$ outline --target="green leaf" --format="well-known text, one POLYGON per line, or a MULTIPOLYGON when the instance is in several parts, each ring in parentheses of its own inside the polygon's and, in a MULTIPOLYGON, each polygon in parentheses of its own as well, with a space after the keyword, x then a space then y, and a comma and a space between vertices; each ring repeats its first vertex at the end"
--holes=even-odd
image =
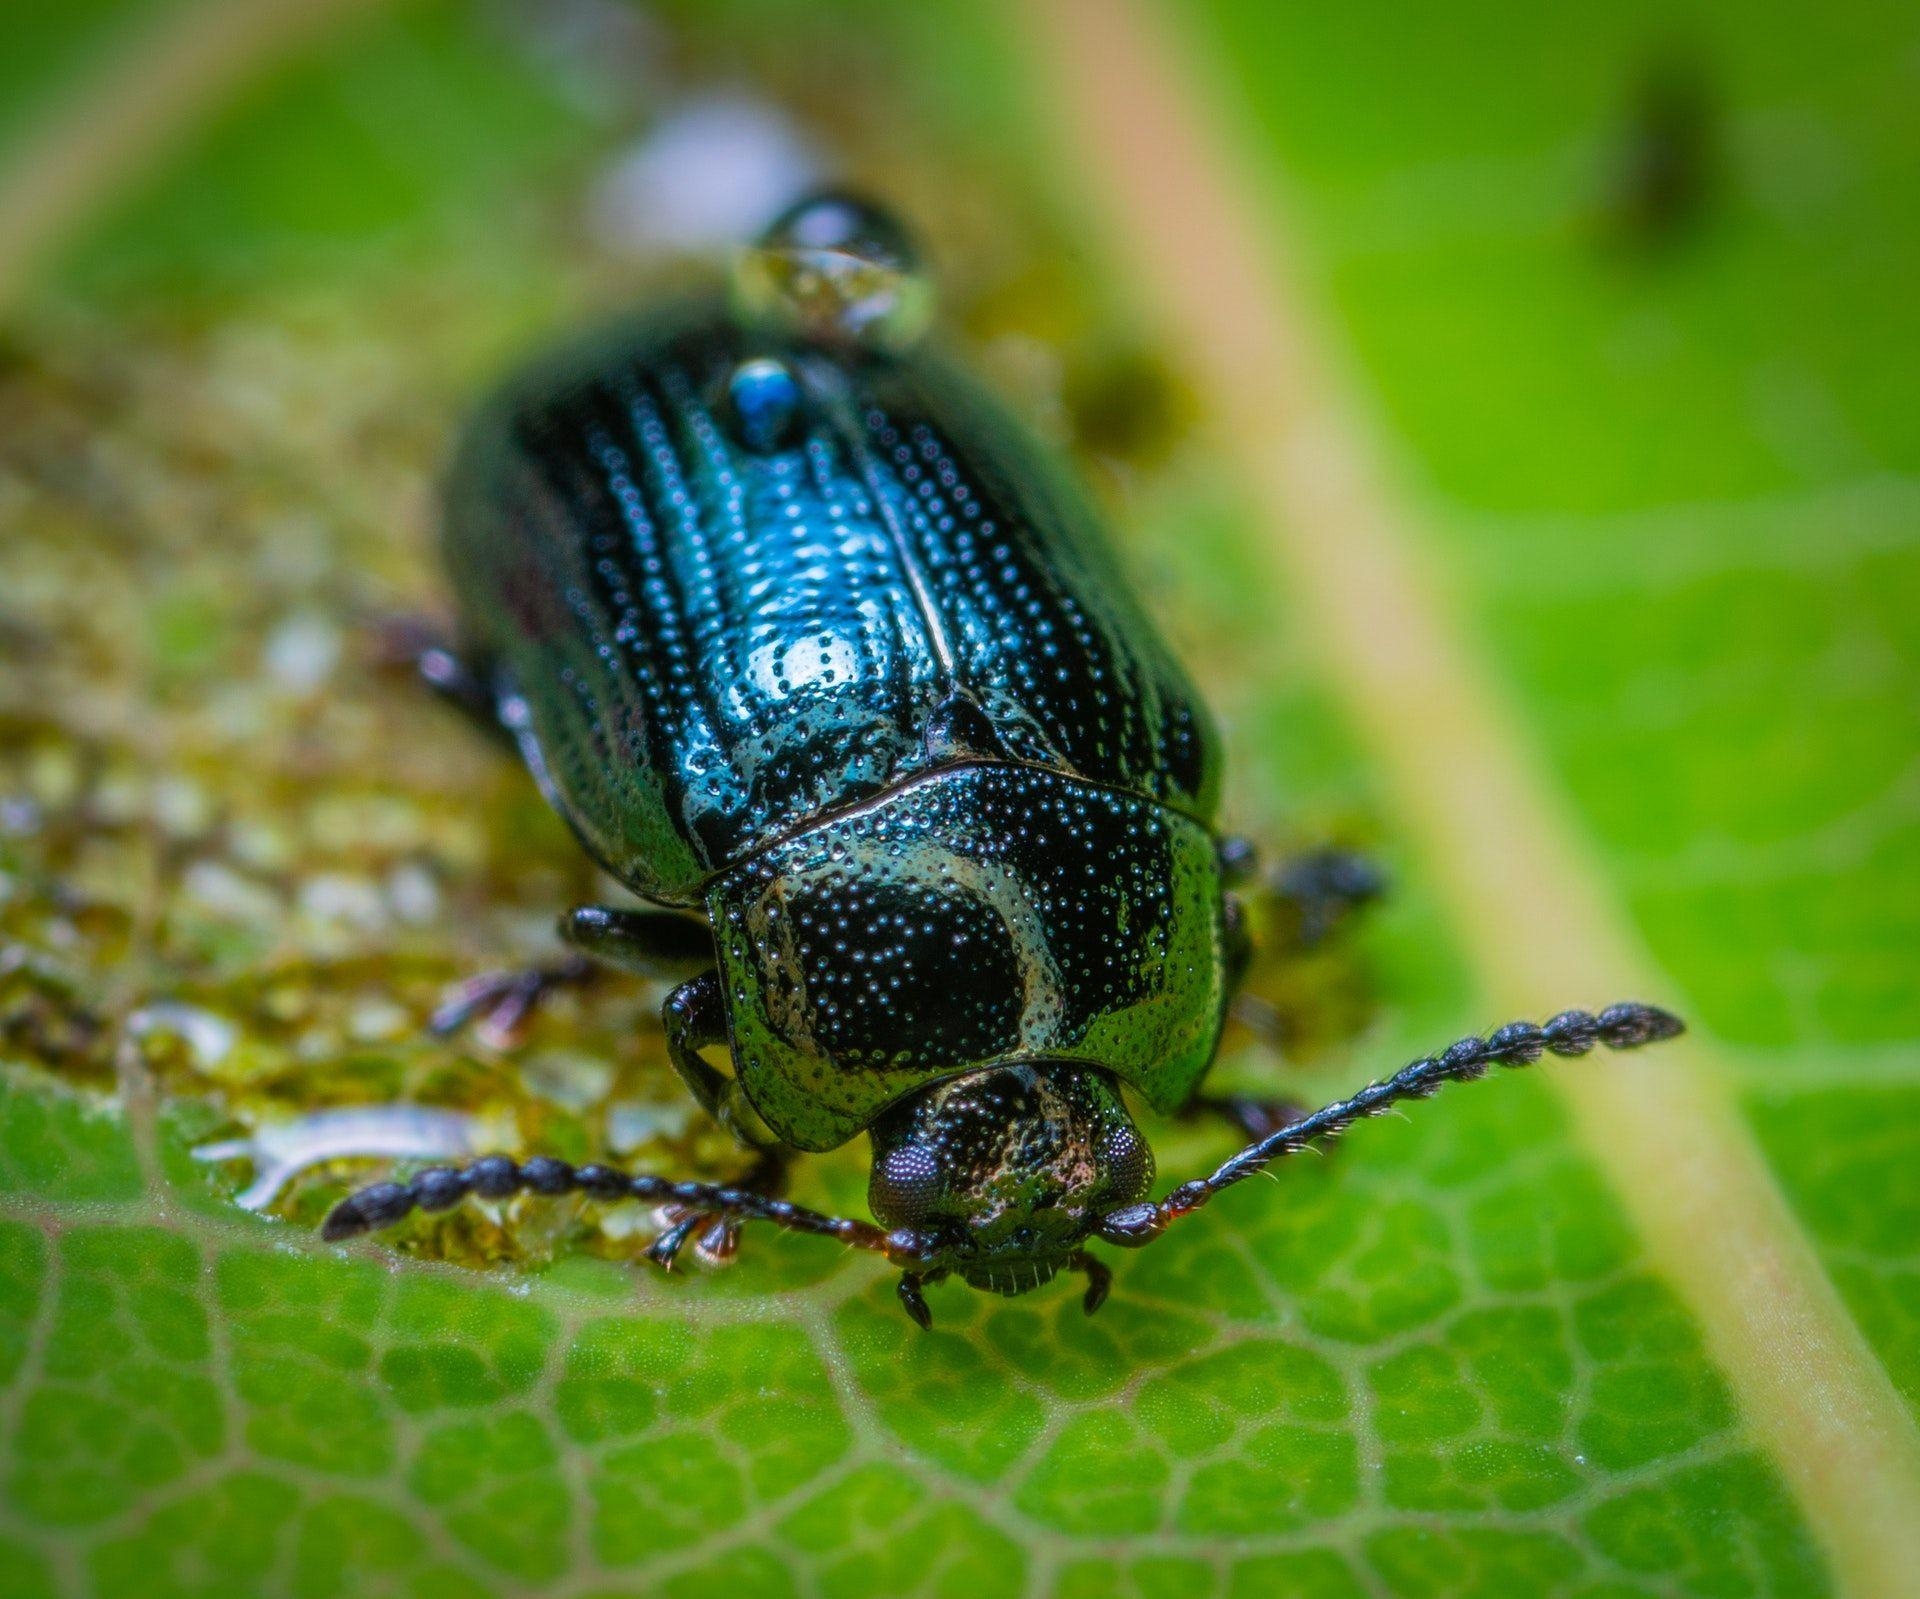
MULTIPOLYGON (((159 1193, 77 1204, 16 1194, 0 1245, 12 1415, 4 1493, 12 1533, 47 1556, 79 1552, 99 1593, 189 1591, 199 1571, 319 1595, 455 1581, 485 1592, 579 1576, 719 1584, 717 1561, 754 1550, 767 1572, 808 1568, 831 1593, 894 1592, 910 1576, 956 1594, 1121 1542, 1144 1589, 1162 1555, 1238 1549, 1254 1573, 1262 1551, 1338 1551, 1307 1567, 1306 1591, 1460 1591, 1438 1569, 1541 1584, 1623 1566, 1655 1584, 1802 1593, 1819 1565, 1671 1295, 1634 1265, 1632 1243, 1584 1164, 1564 1150, 1548 1096, 1513 1081, 1290 1177, 1284 1206, 1253 1193, 1201 1218, 1183 1248, 1129 1262, 1113 1304, 1089 1321, 1069 1294, 1003 1303, 942 1289, 931 1336, 910 1326, 872 1267, 849 1259, 818 1289, 784 1294, 750 1261, 725 1297, 702 1282, 515 1286, 421 1265, 399 1271, 159 1193), (1709 1504, 1729 1527, 1711 1541, 1690 1525, 1709 1504)), ((16 1078, 4 1104, 39 1113, 11 1146, 12 1171, 102 1171, 126 1159, 126 1131, 115 1115, 16 1078)), ((760 1255, 800 1254, 806 1242, 754 1239, 760 1255)))
MULTIPOLYGON (((103 221, 20 318, 0 380, 0 648, 0 1553, 0 1595, 894 1594, 1799 1596, 1830 1591, 1835 1560, 1674 1281, 1662 1275, 1546 1074, 1608 1071, 1596 1058, 1462 1088, 1232 1193, 1118 1269, 1098 1318, 1059 1287, 1007 1302, 942 1285, 930 1334, 900 1315, 887 1273, 816 1240, 751 1235, 731 1272, 664 1278, 637 1262, 630 1216, 535 1201, 410 1224, 387 1246, 321 1247, 311 1224, 365 1162, 306 1171, 265 1218, 233 1204, 248 1167, 195 1160, 194 1146, 327 1107, 421 1103, 485 1117, 491 1136, 577 1158, 612 1147, 648 1169, 734 1169, 671 1083, 648 995, 613 982, 563 1001, 506 1057, 423 1036, 445 983, 540 953, 555 909, 594 890, 573 846, 512 767, 379 666, 360 618, 437 603, 426 483, 458 411, 502 351, 636 291, 627 265, 581 261, 580 194, 653 107, 502 30, 496 10, 437 3, 360 21, 209 115, 183 158, 103 221), (283 662, 332 650, 316 690, 283 662)), ((1920 1402, 1912 705, 1920 671, 1919 434, 1886 355, 1911 323, 1913 121, 1872 13, 1807 49, 1762 17, 1699 20, 1725 165, 1712 210, 1671 253, 1622 262, 1592 238, 1593 187, 1656 26, 1622 13, 1566 33, 1508 3, 1423 31, 1392 8, 1211 3, 1180 23, 1232 65, 1254 156, 1412 476, 1425 553, 1450 576, 1608 881, 1696 1020, 1731 1058, 1759 1147, 1902 1405, 1920 1402)), ((1235 1034, 1222 1078, 1328 1097, 1490 1018, 1446 925, 1442 870, 1407 849, 1372 763, 1256 553, 1266 531, 1179 397, 1144 380, 1162 441, 1108 474, 1130 550, 1229 723, 1235 820, 1288 840, 1357 833, 1393 861, 1397 896, 1346 950, 1264 974, 1315 1046, 1288 1063, 1235 1034)), ((1066 396, 1094 391, 1138 332, 1058 264, 1076 239, 1036 177, 1024 34, 974 7, 674 7, 676 60, 720 60, 889 160, 888 184, 920 198, 981 358, 1017 386, 1035 340, 1064 351, 1066 396), (824 106, 809 61, 859 61, 824 106), (985 216, 933 203, 973 184, 997 196, 985 216)), ((15 73, 30 116, 111 31, 90 11, 69 35, 37 16, 15 73)), ((1153 1128, 1169 1179, 1226 1151, 1216 1129, 1153 1128)), ((800 1197, 858 1207, 858 1151, 813 1163, 800 1197)), ((1026 397, 1072 435, 1082 415, 1052 391, 1026 397)))
POLYGON ((1274 16, 1223 0, 1213 6, 1228 57, 1258 65, 1241 80, 1274 155, 1305 190, 1316 264, 1377 395, 1418 464, 1439 554, 1451 562, 1590 836, 1663 968, 1687 989, 1697 1022, 1738 1049, 1756 1129, 1847 1298, 1903 1392, 1915 1393, 1913 1313, 1895 1310, 1916 1266, 1913 1192, 1900 1178, 1920 1002, 1904 956, 1920 926, 1911 711, 1920 661, 1920 435, 1888 382, 1913 305, 1904 283, 1920 225, 1901 198, 1920 152, 1920 120, 1902 112, 1897 71, 1876 46, 1892 15, 1871 6, 1810 34, 1755 16, 1694 18, 1679 39, 1710 107, 1713 183, 1696 231, 1638 260, 1613 257, 1594 240, 1595 216, 1647 64, 1676 43, 1628 8, 1561 19, 1515 12, 1461 31, 1472 51, 1434 56, 1434 38, 1368 22, 1365 6, 1327 14, 1313 51, 1271 49, 1274 16), (1339 92, 1384 49, 1408 52, 1391 81, 1422 80, 1421 97, 1339 92), (1780 169, 1797 160, 1824 177, 1800 189, 1780 169), (1472 215, 1447 215, 1450 196, 1482 195, 1472 215))

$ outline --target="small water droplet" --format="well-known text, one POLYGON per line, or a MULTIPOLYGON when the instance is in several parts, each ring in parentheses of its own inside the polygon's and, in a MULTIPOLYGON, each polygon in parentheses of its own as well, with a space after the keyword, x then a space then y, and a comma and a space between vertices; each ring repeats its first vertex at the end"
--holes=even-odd
POLYGON ((749 449, 764 453, 780 447, 789 434, 800 407, 801 393, 797 380, 784 363, 767 357, 743 361, 733 372, 728 383, 728 401, 738 436, 749 449))
POLYGON ((803 199, 780 216, 737 260, 734 275, 735 296, 744 315, 755 321, 820 343, 847 345, 897 354, 913 345, 925 332, 933 310, 932 283, 906 230, 889 212, 851 195, 826 190, 803 199))

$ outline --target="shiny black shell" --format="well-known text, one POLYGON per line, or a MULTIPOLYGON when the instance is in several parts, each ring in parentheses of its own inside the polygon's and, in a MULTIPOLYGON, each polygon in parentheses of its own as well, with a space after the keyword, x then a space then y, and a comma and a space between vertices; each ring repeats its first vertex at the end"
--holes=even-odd
POLYGON ((486 664, 542 787, 598 861, 644 899, 707 910, 715 926, 742 1084, 776 1133, 806 1149, 841 1143, 914 1085, 1000 1059, 1069 1055, 1106 1065, 1163 1105, 1179 1102, 1204 1068, 1220 1026, 1220 890, 1210 837, 1221 767, 1215 733, 1193 687, 1121 581, 1090 510, 1057 468, 976 385, 934 357, 840 357, 744 328, 721 307, 700 305, 599 336, 512 386, 471 428, 453 472, 444 544, 469 648, 486 664), (864 865, 868 912, 817 942, 770 936, 765 916, 857 904, 853 881, 830 870, 822 849, 883 836, 894 844, 864 865), (728 408, 728 379, 755 358, 781 360, 799 379, 799 410, 778 437, 759 436, 728 408))

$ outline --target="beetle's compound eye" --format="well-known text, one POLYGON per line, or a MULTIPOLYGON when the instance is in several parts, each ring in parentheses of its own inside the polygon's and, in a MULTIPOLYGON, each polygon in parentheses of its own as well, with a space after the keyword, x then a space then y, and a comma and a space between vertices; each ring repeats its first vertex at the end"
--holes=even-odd
POLYGON ((919 1144, 908 1143, 895 1147, 875 1162, 870 1178, 869 1204, 872 1213, 883 1225, 893 1228, 915 1228, 925 1223, 942 1195, 944 1186, 938 1161, 930 1150, 919 1144))
POLYGON ((765 326, 825 344, 847 346, 883 353, 899 353, 914 344, 926 330, 933 308, 932 284, 904 227, 885 210, 844 192, 826 191, 806 197, 778 217, 736 261, 733 286, 741 314, 765 326))
POLYGON ((737 436, 747 448, 758 453, 768 453, 787 441, 801 406, 801 389, 793 373, 783 362, 769 357, 743 360, 729 376, 727 390, 728 405, 737 436))
POLYGON ((1123 1203, 1143 1198, 1150 1188, 1154 1179, 1156 1168, 1153 1151, 1131 1122, 1111 1126, 1103 1133, 1098 1148, 1099 1167, 1106 1180, 1106 1197, 1110 1202, 1123 1203))

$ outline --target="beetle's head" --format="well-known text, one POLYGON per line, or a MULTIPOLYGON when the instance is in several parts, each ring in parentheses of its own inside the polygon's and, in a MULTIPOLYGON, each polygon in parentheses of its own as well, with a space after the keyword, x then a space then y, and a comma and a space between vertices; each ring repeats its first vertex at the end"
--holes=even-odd
MULTIPOLYGON (((1156 1170, 1151 1150, 1132 1123, 1111 1076, 1082 1062, 1037 1062, 996 1067, 935 1083, 894 1106, 871 1127, 873 1157, 869 1207, 922 1277, 958 1274, 975 1287, 1013 1296, 1050 1280, 1065 1265, 1085 1264, 1078 1250, 1101 1216, 1145 1197, 1156 1170)), ((917 1316, 913 1287, 902 1293, 917 1316)))

